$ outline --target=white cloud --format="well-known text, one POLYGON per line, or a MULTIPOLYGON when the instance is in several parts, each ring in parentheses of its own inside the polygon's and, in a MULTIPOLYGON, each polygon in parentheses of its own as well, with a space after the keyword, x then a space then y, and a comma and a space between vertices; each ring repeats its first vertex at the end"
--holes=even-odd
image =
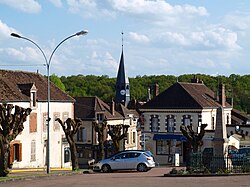
POLYGON ((39 50, 34 48, 28 47, 26 47, 24 48, 17 49, 13 48, 6 48, 4 51, 12 58, 14 58, 18 60, 19 61, 25 61, 23 62, 27 63, 29 62, 34 63, 33 66, 34 65, 36 64, 35 63, 44 64, 45 62, 42 56, 40 51, 37 51, 39 50))
POLYGON ((165 32, 161 32, 161 31, 162 30, 156 31, 160 33, 154 33, 155 36, 151 36, 151 40, 159 45, 161 45, 169 48, 169 47, 173 48, 174 47, 180 47, 188 49, 199 50, 237 50, 241 49, 241 48, 238 43, 238 38, 237 33, 223 27, 215 26, 210 25, 209 27, 204 27, 199 30, 189 30, 181 32, 173 32, 169 31, 165 32))
POLYGON ((97 4, 96 0, 67 0, 68 5, 69 7, 69 11, 75 14, 79 14, 80 15, 84 18, 94 18, 98 17, 102 18, 109 17, 114 17, 115 15, 115 13, 111 10, 104 8, 104 6, 101 6, 102 4, 99 0, 97 4))
POLYGON ((35 0, 0 0, 0 3, 5 4, 6 4, 6 5, 21 11, 29 13, 37 13, 41 11, 41 5, 35 0))
POLYGON ((82 73, 88 74, 103 75, 115 75, 117 71, 118 66, 118 62, 115 59, 111 54, 110 52, 106 51, 100 52, 96 51, 92 51, 92 53, 87 58, 86 62, 83 62, 80 66, 81 70, 82 68, 82 73))
POLYGON ((10 33, 15 31, 14 30, 14 29, 10 27, 6 24, 4 23, 0 20, 0 40, 3 39, 8 38, 6 37, 10 37, 10 33))
POLYGON ((146 43, 150 41, 148 37, 146 35, 140 34, 133 32, 129 32, 129 37, 133 40, 139 42, 146 43))
POLYGON ((182 5, 173 6, 163 0, 156 0, 152 1, 144 0, 108 0, 115 10, 126 12, 134 14, 148 14, 158 16, 165 15, 165 16, 169 15, 184 14, 190 14, 195 15, 204 16, 208 15, 207 10, 203 7, 197 7, 189 5, 185 5, 181 6, 182 5))
POLYGON ((50 0, 50 1, 54 6, 59 8, 63 6, 62 1, 60 0, 50 0))

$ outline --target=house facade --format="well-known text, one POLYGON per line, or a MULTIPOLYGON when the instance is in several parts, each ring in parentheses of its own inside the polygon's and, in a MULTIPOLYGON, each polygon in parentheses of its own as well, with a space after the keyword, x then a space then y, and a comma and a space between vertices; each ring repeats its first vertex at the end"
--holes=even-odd
MULTIPOLYGON (((32 113, 28 116, 27 120, 24 124, 24 130, 11 142, 10 149, 10 162, 13 166, 13 168, 31 168, 46 167, 46 157, 47 135, 47 124, 48 108, 47 97, 47 78, 37 73, 18 71, 14 71, 0 70, 0 81, 1 103, 6 103, 20 106, 24 108, 32 108, 32 113)), ((65 120, 69 117, 74 117, 74 99, 63 92, 52 83, 50 83, 51 87, 50 114, 50 159, 50 167, 55 167, 59 168, 64 167, 70 167, 70 160, 68 154, 69 147, 63 131, 59 123, 54 121, 57 117, 65 120)))
MULTIPOLYGON (((160 164, 173 164, 175 156, 178 156, 180 163, 185 163, 190 148, 190 145, 185 136, 183 136, 180 130, 180 125, 191 126, 194 132, 198 133, 200 130, 201 124, 207 124, 205 136, 203 138, 203 145, 200 151, 203 151, 205 147, 213 148, 215 143, 214 138, 216 130, 216 123, 220 118, 223 122, 223 125, 231 124, 231 113, 232 107, 225 101, 225 93, 223 84, 220 86, 219 97, 215 97, 214 92, 204 85, 202 82, 195 79, 190 83, 185 83, 177 82, 145 104, 140 108, 143 118, 141 126, 143 136, 146 137, 145 142, 145 149, 151 151, 155 156, 156 161, 160 164), (219 116, 217 112, 218 108, 223 108, 223 114, 219 116)), ((223 140, 227 145, 226 140, 223 140)))
MULTIPOLYGON (((93 122, 97 121, 98 123, 102 123, 104 119, 107 121, 107 125, 113 126, 122 124, 123 125, 127 125, 129 126, 126 139, 122 140, 121 145, 121 150, 128 149, 138 149, 138 136, 137 129, 138 113, 134 111, 129 110, 121 104, 116 105, 113 101, 108 105, 99 98, 95 96, 96 97, 76 97, 75 110, 75 118, 80 118, 83 122, 83 124, 78 132, 76 137, 78 156, 80 165, 85 166, 89 160, 98 158, 98 147, 99 143, 97 137, 98 135, 93 126, 93 122)), ((112 154, 112 144, 111 137, 107 134, 108 129, 106 127, 106 133, 104 139, 105 142, 106 156, 110 156, 107 154, 112 154)))

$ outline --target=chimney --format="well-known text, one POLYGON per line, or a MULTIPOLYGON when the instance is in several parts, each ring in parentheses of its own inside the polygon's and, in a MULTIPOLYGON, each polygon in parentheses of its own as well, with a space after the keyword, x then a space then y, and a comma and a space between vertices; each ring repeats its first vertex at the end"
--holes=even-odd
POLYGON ((219 87, 219 103, 223 106, 221 107, 225 107, 226 100, 225 91, 225 85, 224 84, 220 84, 219 87))
POLYGON ((112 115, 114 116, 115 114, 115 103, 113 99, 111 101, 110 110, 112 115))
POLYGON ((157 82, 154 86, 154 90, 153 88, 154 93, 154 97, 158 96, 159 94, 159 86, 157 82))
POLYGON ((195 76, 191 79, 191 83, 198 83, 203 84, 203 81, 198 78, 194 75, 195 76))
POLYGON ((148 87, 148 101, 152 100, 151 99, 151 89, 152 88, 148 87))

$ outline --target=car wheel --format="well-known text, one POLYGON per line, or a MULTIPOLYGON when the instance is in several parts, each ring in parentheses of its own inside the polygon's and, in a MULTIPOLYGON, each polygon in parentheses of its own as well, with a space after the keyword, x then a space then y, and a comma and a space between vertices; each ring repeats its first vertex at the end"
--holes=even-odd
POLYGON ((139 165, 138 163, 137 170, 137 171, 142 172, 146 172, 147 170, 147 166, 145 164, 141 163, 139 165))
POLYGON ((102 171, 103 173, 107 173, 111 172, 111 169, 109 165, 106 164, 102 166, 102 171))

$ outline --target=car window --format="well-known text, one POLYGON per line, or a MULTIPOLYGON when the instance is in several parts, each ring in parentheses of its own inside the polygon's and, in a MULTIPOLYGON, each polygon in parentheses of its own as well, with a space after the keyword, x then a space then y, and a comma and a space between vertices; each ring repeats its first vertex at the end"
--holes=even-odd
POLYGON ((152 157, 152 153, 149 151, 147 151, 143 153, 145 154, 145 155, 149 157, 152 157))
POLYGON ((139 157, 141 153, 133 152, 131 153, 129 153, 129 158, 134 158, 139 157))
POLYGON ((117 155, 113 158, 118 159, 125 159, 126 158, 126 154, 128 153, 124 153, 117 155))

